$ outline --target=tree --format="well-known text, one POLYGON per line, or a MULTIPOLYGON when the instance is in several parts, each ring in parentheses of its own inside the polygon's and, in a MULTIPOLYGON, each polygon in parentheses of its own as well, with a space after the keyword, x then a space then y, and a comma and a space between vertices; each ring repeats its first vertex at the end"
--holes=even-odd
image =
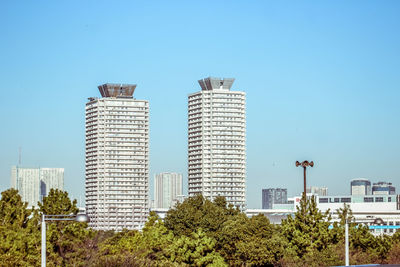
POLYGON ((191 266, 228 266, 225 262, 223 257, 217 252, 215 250, 216 241, 212 238, 207 236, 201 229, 198 229, 197 232, 192 233, 191 238, 184 235, 174 239, 171 245, 167 248, 166 253, 169 257, 169 261, 176 263, 178 263, 180 267, 183 264, 191 266))
MULTIPOLYGON (((47 231, 46 235, 47 239, 48 266, 73 265, 83 266, 86 252, 83 248, 86 240, 95 234, 92 230, 87 229, 87 223, 71 222, 57 221, 59 222, 47 222, 47 231)), ((38 203, 40 213, 48 215, 76 215, 79 211, 76 200, 71 201, 67 192, 56 189, 51 189, 47 197, 43 197, 43 203, 38 203)))
POLYGON ((279 234, 275 232, 274 228, 266 217, 260 214, 249 219, 245 214, 240 214, 231 218, 224 223, 221 231, 217 237, 218 246, 217 249, 225 259, 226 259, 230 266, 241 266, 244 264, 250 266, 263 266, 272 265, 279 259, 283 249, 283 245, 280 240, 279 234))
POLYGON ((3 192, 0 202, 0 261, 3 266, 36 266, 40 261, 40 233, 38 227, 38 213, 27 208, 27 203, 22 201, 21 197, 16 189, 10 189, 3 192), (29 219, 30 215, 33 218, 29 219))
POLYGON ((293 255, 299 259, 303 258, 306 254, 311 253, 315 250, 320 251, 326 249, 330 242, 331 237, 329 232, 330 220, 329 210, 324 213, 324 214, 317 208, 315 198, 306 199, 304 195, 296 212, 294 218, 290 216, 285 220, 282 221, 281 229, 284 236, 287 240, 289 245, 289 250, 292 250, 291 255, 293 255))
POLYGON ((200 228, 211 237, 215 237, 215 235, 221 228, 224 222, 232 216, 239 214, 240 212, 232 206, 227 206, 225 198, 221 197, 218 197, 212 202, 201 195, 197 195, 187 199, 182 203, 178 203, 174 208, 169 210, 164 221, 166 228, 172 230, 175 235, 179 236, 183 235, 190 236, 200 228))

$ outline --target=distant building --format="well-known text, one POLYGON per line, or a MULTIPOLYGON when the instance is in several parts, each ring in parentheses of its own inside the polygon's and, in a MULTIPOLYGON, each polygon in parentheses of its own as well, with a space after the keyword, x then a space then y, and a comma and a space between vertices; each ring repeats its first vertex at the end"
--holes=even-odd
MULTIPOLYGON (((356 222, 366 224, 369 228, 371 233, 375 235, 386 234, 391 235, 400 230, 400 195, 348 195, 346 196, 316 196, 317 208, 323 212, 329 211, 329 213, 332 217, 332 222, 336 222, 340 221, 338 210, 344 207, 344 204, 349 205, 356 222), (383 220, 382 224, 378 225, 374 221, 379 218, 383 220)), ((249 209, 245 211, 248 217, 256 216, 261 213, 268 217, 271 223, 275 223, 280 224, 282 219, 286 219, 288 215, 293 217, 300 202, 302 196, 295 196, 292 205, 276 205, 271 209, 249 209)))
POLYGON ((147 220, 149 208, 149 101, 133 99, 133 95, 136 85, 128 84, 104 84, 97 87, 103 97, 99 98, 91 97, 86 105, 86 210, 90 220, 89 226, 97 230, 113 230, 120 231, 124 229, 141 229, 147 220))
POLYGON ((246 205, 246 119, 245 92, 231 90, 234 79, 229 77, 224 79, 209 77, 198 81, 202 90, 188 95, 188 193, 190 197, 199 194, 211 200, 218 196, 226 197, 227 202, 244 210, 246 205))
POLYGON ((377 183, 373 183, 372 190, 372 194, 375 195, 395 195, 396 193, 395 187, 391 185, 393 184, 391 183, 383 182, 379 182, 377 183))
POLYGON ((63 190, 64 186, 64 168, 24 168, 17 166, 13 166, 11 169, 11 187, 17 189, 22 198, 23 201, 27 202, 29 208, 33 207, 37 207, 37 203, 42 200, 43 196, 47 196, 51 188, 63 190))
POLYGON ((351 195, 371 195, 372 193, 371 186, 371 182, 367 179, 361 178, 357 178, 359 179, 355 179, 351 180, 351 195))
POLYGON ((309 186, 311 187, 307 187, 306 192, 306 193, 310 193, 314 195, 323 196, 327 196, 328 194, 328 188, 326 187, 321 187, 313 186, 309 186))
POLYGON ((154 195, 155 199, 154 204, 154 208, 158 209, 159 208, 171 208, 178 200, 182 195, 182 174, 176 173, 170 173, 166 172, 164 173, 156 174, 154 184, 154 195))
POLYGON ((269 188, 267 189, 262 189, 262 208, 265 209, 272 209, 274 204, 287 204, 287 189, 279 188, 269 188))

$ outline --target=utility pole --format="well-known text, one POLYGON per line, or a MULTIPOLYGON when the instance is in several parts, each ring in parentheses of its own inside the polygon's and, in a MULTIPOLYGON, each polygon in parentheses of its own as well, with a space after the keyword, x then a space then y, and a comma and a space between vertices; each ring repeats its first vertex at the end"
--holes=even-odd
POLYGON ((300 163, 299 161, 295 161, 297 162, 295 163, 296 167, 301 166, 303 167, 304 173, 304 192, 303 192, 305 199, 306 197, 306 168, 310 166, 311 167, 315 166, 314 165, 313 161, 309 162, 308 161, 304 161, 300 163))

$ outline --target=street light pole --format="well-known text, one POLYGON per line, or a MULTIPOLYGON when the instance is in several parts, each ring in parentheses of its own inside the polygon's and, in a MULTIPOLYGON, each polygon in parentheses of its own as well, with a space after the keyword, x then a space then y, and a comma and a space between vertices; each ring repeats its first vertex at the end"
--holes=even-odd
POLYGON ((41 231, 41 266, 44 267, 46 266, 46 228, 45 215, 43 214, 42 213, 41 231))
POLYGON ((303 168, 304 184, 304 192, 303 192, 305 199, 306 197, 306 168, 310 166, 311 167, 315 166, 314 165, 313 161, 309 162, 308 161, 304 161, 300 163, 299 161, 296 161, 295 165, 297 166, 295 167, 302 166, 303 168))
POLYGON ((89 218, 86 214, 68 215, 48 215, 42 214, 41 229, 41 265, 42 267, 46 267, 46 221, 68 221, 85 222, 89 222, 89 218))
POLYGON ((349 243, 348 220, 347 216, 346 214, 345 225, 345 255, 346 253, 345 258, 345 266, 349 266, 349 243))
MULTIPOLYGON (((349 263, 349 237, 348 220, 349 220, 347 216, 348 216, 346 213, 345 224, 345 266, 350 266, 349 263)), ((383 224, 383 220, 380 218, 376 218, 372 221, 375 224, 379 224, 377 225, 383 224)), ((365 222, 364 220, 363 222, 365 222)))

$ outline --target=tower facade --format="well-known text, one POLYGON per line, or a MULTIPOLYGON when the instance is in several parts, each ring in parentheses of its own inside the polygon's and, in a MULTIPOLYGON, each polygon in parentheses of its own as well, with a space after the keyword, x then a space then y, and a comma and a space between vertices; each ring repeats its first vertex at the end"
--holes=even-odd
POLYGON ((89 224, 93 229, 104 230, 141 229, 147 220, 149 205, 149 107, 148 101, 134 99, 133 95, 136 85, 124 84, 105 84, 98 87, 103 98, 90 98, 86 105, 86 195, 86 210, 90 220, 89 224))
POLYGON ((270 188, 266 189, 262 189, 262 209, 272 209, 274 204, 287 204, 287 189, 285 188, 270 188))
POLYGON ((396 193, 395 187, 391 184, 393 183, 385 182, 376 182, 378 183, 373 183, 372 190, 372 194, 375 195, 395 195, 396 193))
POLYGON ((171 208, 178 200, 182 195, 182 174, 176 173, 161 173, 155 175, 154 190, 155 203, 155 208, 171 208))
POLYGON ((372 194, 371 183, 368 179, 360 178, 356 179, 351 180, 351 195, 370 195, 372 194))
POLYGON ((64 184, 64 168, 25 168, 17 166, 13 166, 11 169, 11 187, 17 189, 23 201, 28 203, 28 208, 37 207, 37 203, 42 200, 43 196, 47 196, 51 188, 56 189, 63 190, 64 184))
POLYGON ((201 87, 201 91, 188 95, 188 190, 189 196, 193 196, 197 194, 201 194, 211 200, 217 196, 224 196, 228 202, 242 209, 246 208, 246 190, 245 186, 246 178, 246 135, 245 96, 244 92, 230 90, 234 80, 230 78, 226 79, 214 78, 210 77, 198 81, 201 87))

